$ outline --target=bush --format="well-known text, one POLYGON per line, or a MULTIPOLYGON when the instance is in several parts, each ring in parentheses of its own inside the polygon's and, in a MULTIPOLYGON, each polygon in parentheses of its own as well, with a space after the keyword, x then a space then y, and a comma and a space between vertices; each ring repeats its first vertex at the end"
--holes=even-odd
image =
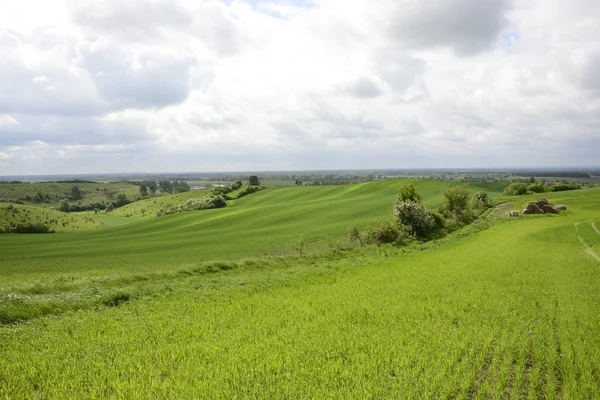
POLYGON ((421 204, 413 201, 402 201, 398 198, 394 204, 394 214, 400 224, 408 228, 409 232, 414 236, 420 238, 424 238, 432 232, 435 226, 434 220, 430 212, 424 209, 421 204))
POLYGON ((395 244, 399 245, 404 244, 410 235, 408 231, 407 227, 399 224, 395 221, 387 220, 377 222, 374 226, 367 229, 365 236, 366 242, 372 244, 395 244))
POLYGON ((566 184, 560 183, 562 184, 556 184, 549 187, 548 191, 553 192, 564 191, 581 189, 581 186, 577 184, 566 184))
POLYGON ((492 203, 491 199, 486 192, 478 192, 473 196, 472 203, 475 208, 483 208, 483 209, 491 207, 492 203))
POLYGON ((528 186, 526 183, 520 182, 515 182, 510 184, 504 189, 503 194, 506 195, 521 195, 526 194, 528 190, 528 186))
POLYGON ((239 192, 237 198, 240 198, 255 192, 265 189, 266 187, 262 185, 257 186, 247 185, 246 187, 239 192))
POLYGON ((455 185, 446 188, 443 190, 444 200, 443 211, 453 218, 459 221, 466 223, 473 219, 470 204, 470 194, 466 185, 455 185))
POLYGON ((432 212, 430 213, 434 221, 435 226, 439 229, 443 229, 446 225, 446 221, 445 217, 441 214, 436 212, 432 212))
POLYGON ((421 197, 416 191, 413 185, 411 183, 400 188, 397 198, 399 200, 404 202, 409 201, 417 203, 421 203, 421 197))
POLYGON ((221 194, 216 196, 208 196, 203 198, 195 199, 189 199, 184 206, 180 207, 179 211, 190 211, 208 209, 221 208, 226 207, 227 204, 225 199, 221 194))
POLYGON ((535 182, 536 183, 532 183, 527 187, 530 192, 537 193, 542 193, 546 191, 546 189, 542 184, 535 182))
POLYGON ((46 226, 40 223, 35 224, 18 225, 14 228, 12 228, 10 232, 15 233, 29 234, 34 233, 54 233, 54 230, 51 230, 46 226))

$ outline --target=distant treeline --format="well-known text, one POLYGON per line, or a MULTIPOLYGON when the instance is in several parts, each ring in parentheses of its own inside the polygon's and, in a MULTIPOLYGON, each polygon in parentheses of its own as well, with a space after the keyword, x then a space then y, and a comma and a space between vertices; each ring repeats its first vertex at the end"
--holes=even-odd
POLYGON ((587 172, 571 171, 520 171, 512 173, 514 176, 525 177, 549 177, 572 178, 579 178, 588 179, 592 176, 587 172))
POLYGON ((76 179, 72 179, 74 180, 61 180, 54 182, 47 182, 50 183, 69 183, 76 184, 83 183, 96 184, 100 183, 95 181, 76 179))

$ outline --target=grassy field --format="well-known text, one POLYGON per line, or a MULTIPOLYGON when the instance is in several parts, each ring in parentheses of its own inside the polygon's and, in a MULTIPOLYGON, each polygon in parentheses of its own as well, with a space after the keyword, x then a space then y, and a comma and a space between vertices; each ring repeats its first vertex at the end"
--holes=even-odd
MULTIPOLYGON (((348 227, 353 224, 363 228, 378 220, 391 216, 391 206, 402 181, 387 181, 344 186, 273 187, 229 203, 225 209, 204 210, 144 219, 130 217, 129 224, 99 231, 28 237, 14 235, 0 238, 3 249, 4 273, 0 278, 0 283, 21 279, 20 275, 34 270, 36 274, 46 272, 50 274, 66 273, 78 275, 135 274, 167 270, 215 259, 230 261, 265 255, 283 255, 289 253, 288 244, 300 234, 305 235, 309 248, 326 247, 325 238, 329 236, 337 240, 345 237, 348 227), (58 264, 56 258, 71 261, 58 264)), ((442 202, 441 189, 449 184, 435 181, 416 181, 415 186, 422 193, 426 207, 434 208, 442 202)), ((107 225, 113 220, 99 216, 107 225)), ((178 196, 193 196, 190 192, 178 196)))
POLYGON ((0 228, 4 228, 7 231, 21 225, 32 224, 41 224, 56 232, 67 232, 96 230, 102 228, 102 223, 92 217, 86 213, 69 214, 43 207, 39 207, 28 205, 21 205, 5 203, 0 203, 0 228))
MULTIPOLYGON (((44 307, 53 307, 59 315, 34 318, 25 323, 0 327, 0 397, 15 398, 445 398, 594 398, 600 391, 600 315, 600 263, 594 255, 600 255, 600 189, 547 194, 550 201, 568 205, 568 211, 557 215, 537 215, 506 218, 499 212, 441 240, 407 248, 371 247, 338 254, 321 250, 312 255, 274 257, 296 234, 303 233, 316 250, 326 235, 341 239, 350 223, 361 227, 388 216, 399 182, 380 182, 339 187, 293 187, 271 188, 230 203, 227 208, 146 219, 97 231, 48 235, 0 236, 0 315, 29 309, 44 315, 44 307)), ((430 209, 440 204, 443 182, 419 181, 415 185, 430 209)), ((502 188, 482 187, 499 203, 502 188)), ((514 208, 519 210, 530 198, 518 198, 514 208)))
POLYGON ((78 186, 82 192, 83 198, 80 200, 83 205, 95 203, 107 202, 116 198, 118 194, 125 194, 129 200, 133 200, 139 193, 139 187, 132 184, 123 182, 107 183, 92 183, 84 182, 72 183, 50 182, 26 182, 24 183, 4 183, 0 184, 0 199, 5 202, 21 200, 30 205, 35 205, 41 207, 57 207, 60 200, 71 194, 71 190, 73 186, 78 186), (39 203, 34 202, 35 196, 38 192, 47 196, 47 200, 39 203), (29 195, 32 200, 24 200, 29 195))

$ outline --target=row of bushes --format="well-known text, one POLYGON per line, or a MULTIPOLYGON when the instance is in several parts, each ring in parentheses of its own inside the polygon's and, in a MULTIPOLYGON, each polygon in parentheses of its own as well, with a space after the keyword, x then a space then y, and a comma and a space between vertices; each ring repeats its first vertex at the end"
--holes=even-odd
POLYGON ((194 199, 188 199, 186 203, 182 205, 165 209, 162 209, 156 212, 157 217, 188 211, 195 211, 199 210, 221 208, 226 207, 226 201, 224 196, 220 195, 214 195, 212 196, 207 196, 202 198, 194 199))
POLYGON ((444 202, 436 212, 425 209, 420 196, 412 185, 406 185, 400 189, 398 196, 393 205, 393 218, 386 220, 380 221, 369 227, 361 233, 353 225, 349 231, 349 240, 354 241, 359 241, 361 245, 370 244, 379 244, 392 243, 398 245, 402 245, 412 240, 427 240, 443 236, 473 221, 477 213, 491 206, 492 202, 488 195, 484 192, 478 192, 472 197, 467 187, 463 185, 448 186, 443 192, 444 202))
POLYGON ((581 189, 581 186, 577 184, 568 184, 562 183, 551 185, 544 185, 538 182, 527 183, 523 182, 515 182, 510 184, 504 189, 503 194, 506 195, 521 195, 533 193, 555 192, 572 190, 581 189))
POLYGON ((48 226, 40 223, 35 224, 30 224, 18 225, 12 228, 7 226, 8 227, 0 228, 0 234, 9 233, 19 233, 23 234, 34 233, 55 233, 55 230, 50 230, 48 226))

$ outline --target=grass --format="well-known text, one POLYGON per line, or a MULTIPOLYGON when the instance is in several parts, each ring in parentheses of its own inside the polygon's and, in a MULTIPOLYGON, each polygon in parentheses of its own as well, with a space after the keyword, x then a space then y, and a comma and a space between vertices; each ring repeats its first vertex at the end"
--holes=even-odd
POLYGON ((41 224, 46 226, 51 230, 58 232, 68 232, 96 230, 102 228, 102 223, 93 218, 87 213, 67 214, 62 212, 42 207, 4 203, 0 203, 0 228, 11 229, 21 225, 32 224, 41 224))
MULTIPOLYGON (((35 318, 25 324, 0 327, 0 398, 93 398, 130 397, 217 398, 593 398, 600 390, 600 326, 599 305, 600 262, 589 256, 576 234, 576 223, 589 246, 595 246, 600 217, 600 189, 558 193, 548 200, 568 205, 567 213, 506 218, 500 213, 436 242, 404 249, 383 246, 356 250, 338 255, 323 253, 301 257, 251 257, 261 239, 280 246, 291 233, 302 232, 315 244, 323 234, 342 236, 350 222, 360 226, 388 214, 398 184, 376 183, 339 187, 271 188, 231 203, 228 208, 144 220, 96 232, 0 238, 1 304, 44 304, 43 299, 65 305, 60 315, 35 318), (210 261, 234 254, 230 261, 210 261), (227 236, 227 228, 237 229, 232 236, 227 236), (43 238, 57 236, 60 242, 43 238)), ((418 181, 417 185, 429 208, 439 204, 442 182, 418 181)))
MULTIPOLYGON (((393 200, 399 187, 405 181, 387 181, 343 186, 273 187, 230 202, 227 208, 184 213, 154 218, 131 218, 129 224, 93 232, 27 237, 12 235, 0 238, 3 248, 4 272, 0 278, 0 283, 17 280, 31 271, 38 273, 100 274, 113 273, 122 274, 169 270, 191 262, 199 263, 217 259, 234 260, 265 255, 281 254, 289 242, 300 234, 305 235, 310 248, 325 247, 324 238, 329 236, 337 240, 345 237, 347 228, 353 224, 362 229, 377 220, 390 217, 393 200), (56 259, 66 260, 57 264, 56 259)), ((433 208, 440 204, 442 199, 441 190, 447 183, 432 181, 416 181, 415 185, 424 197, 426 206, 433 208)))
POLYGON ((94 203, 108 202, 119 194, 124 194, 131 200, 135 198, 139 193, 139 187, 125 182, 105 183, 86 183, 82 182, 76 183, 36 182, 27 182, 23 183, 4 183, 0 184, 0 198, 7 202, 20 200, 24 200, 28 193, 33 199, 38 191, 50 198, 47 202, 37 203, 30 201, 25 201, 26 204, 33 205, 40 207, 58 207, 60 200, 67 197, 71 193, 71 189, 74 185, 79 187, 84 197, 80 202, 84 205, 94 203))
POLYGON ((204 190, 192 190, 192 191, 170 195, 169 194, 140 200, 116 209, 110 213, 113 215, 120 216, 146 218, 156 217, 156 213, 159 211, 175 207, 186 202, 187 200, 204 197, 208 192, 204 190))

